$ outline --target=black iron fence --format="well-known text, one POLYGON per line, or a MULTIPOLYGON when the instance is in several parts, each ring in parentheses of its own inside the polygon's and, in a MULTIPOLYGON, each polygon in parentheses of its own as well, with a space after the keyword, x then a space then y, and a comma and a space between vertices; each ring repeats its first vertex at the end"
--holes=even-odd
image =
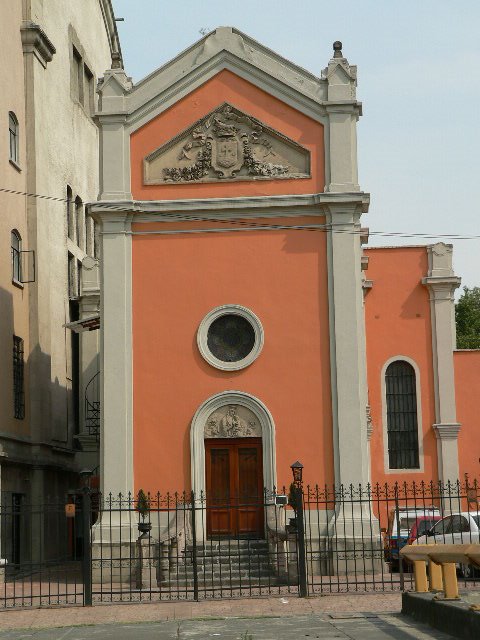
MULTIPOLYGON (((462 543, 480 543, 479 488, 476 481, 452 484, 433 483, 327 487, 311 486, 264 491, 262 495, 234 496, 185 493, 104 496, 86 489, 64 500, 37 505, 28 504, 16 494, 3 495, 0 516, 0 607, 10 607, 174 600, 194 600, 290 594, 301 597, 329 593, 399 591, 410 588, 414 580, 409 566, 401 563, 399 553, 402 545, 426 541, 462 543)), ((470 565, 458 567, 465 588, 477 585, 476 569, 470 565)))

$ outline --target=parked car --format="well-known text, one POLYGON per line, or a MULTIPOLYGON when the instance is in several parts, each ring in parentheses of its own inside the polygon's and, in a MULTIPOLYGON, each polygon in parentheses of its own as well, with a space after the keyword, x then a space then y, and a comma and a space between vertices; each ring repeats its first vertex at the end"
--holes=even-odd
POLYGON ((429 530, 433 527, 435 523, 441 519, 441 515, 422 515, 415 520, 410 530, 408 537, 407 544, 411 544, 420 537, 426 535, 429 530))
MULTIPOLYGON (((417 538, 414 544, 426 544, 434 542, 436 544, 457 544, 480 543, 480 512, 459 512, 443 517, 424 535, 417 538)), ((466 578, 473 577, 477 570, 470 564, 466 565, 462 564, 458 567, 462 576, 466 578)))
POLYGON ((394 508, 389 512, 388 523, 384 539, 384 553, 385 561, 390 563, 391 571, 398 570, 399 566, 399 552, 407 543, 409 539, 411 530, 414 525, 419 518, 432 519, 441 517, 439 509, 432 506, 424 506, 420 507, 413 507, 399 508, 398 511, 394 508))

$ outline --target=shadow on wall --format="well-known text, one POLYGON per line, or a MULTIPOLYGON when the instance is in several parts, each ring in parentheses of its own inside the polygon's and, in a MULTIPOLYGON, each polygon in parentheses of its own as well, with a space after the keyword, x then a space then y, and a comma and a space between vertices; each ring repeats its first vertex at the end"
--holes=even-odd
MULTIPOLYGON (((22 562, 37 558, 54 558, 60 548, 66 545, 66 532, 59 529, 55 515, 34 516, 39 510, 34 505, 54 504, 52 514, 57 508, 62 511, 68 495, 80 487, 79 475, 73 470, 72 432, 68 433, 68 422, 62 426, 67 435, 64 442, 57 441, 51 427, 51 407, 54 402, 71 403, 71 392, 56 379, 52 381, 50 377, 51 365, 51 356, 42 352, 38 344, 24 355, 24 367, 23 388, 25 413, 24 418, 14 418, 14 395, 13 338, 16 328, 13 298, 9 291, 0 287, 0 434, 6 434, 5 439, 0 435, 1 494, 0 511, 0 556, 14 562, 22 562), (36 378, 42 380, 39 389, 30 377, 32 367, 36 367, 36 378), (35 542, 37 538, 46 542, 39 548, 35 542)), ((27 346, 29 337, 21 335, 27 346)))

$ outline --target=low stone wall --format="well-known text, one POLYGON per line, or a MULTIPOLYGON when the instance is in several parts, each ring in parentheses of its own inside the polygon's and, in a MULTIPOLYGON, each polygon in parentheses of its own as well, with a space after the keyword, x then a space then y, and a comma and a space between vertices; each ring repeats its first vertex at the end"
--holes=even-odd
POLYGON ((438 630, 464 640, 472 640, 480 637, 480 612, 472 611, 467 603, 461 600, 453 600, 447 601, 440 599, 435 599, 435 595, 430 593, 419 593, 403 592, 402 597, 402 613, 407 615, 420 622, 425 623, 438 630))

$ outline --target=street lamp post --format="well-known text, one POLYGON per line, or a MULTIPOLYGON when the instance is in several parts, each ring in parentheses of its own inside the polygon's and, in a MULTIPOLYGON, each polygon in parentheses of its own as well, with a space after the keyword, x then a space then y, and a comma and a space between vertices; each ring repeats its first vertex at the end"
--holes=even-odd
POLYGON ((304 514, 303 503, 303 490, 302 486, 303 478, 303 464, 297 460, 291 466, 294 487, 293 490, 296 519, 297 553, 298 570, 299 592, 299 597, 307 597, 306 553, 305 544, 304 514))

